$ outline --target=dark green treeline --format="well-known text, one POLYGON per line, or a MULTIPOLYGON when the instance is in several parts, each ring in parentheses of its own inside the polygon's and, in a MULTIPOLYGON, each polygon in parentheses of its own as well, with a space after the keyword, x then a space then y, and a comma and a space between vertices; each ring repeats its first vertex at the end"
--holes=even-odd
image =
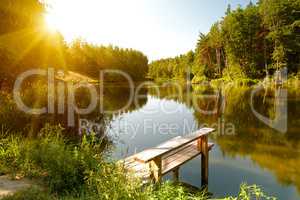
POLYGON ((290 73, 296 73, 300 67, 300 0, 260 0, 256 5, 251 3, 245 8, 239 7, 235 10, 231 10, 229 5, 224 17, 220 21, 215 23, 207 34, 200 34, 195 51, 173 58, 165 59, 153 62, 150 66, 149 75, 154 78, 175 79, 179 79, 190 76, 194 76, 194 83, 202 80, 222 78, 231 80, 241 78, 259 79, 264 77, 268 74, 272 74, 279 68, 287 67, 290 73))
POLYGON ((3 82, 13 82, 20 73, 26 70, 36 68, 45 68, 52 67, 57 69, 72 70, 92 77, 98 80, 99 74, 99 70, 108 69, 120 69, 129 74, 133 79, 138 80, 145 78, 148 71, 148 61, 147 57, 138 51, 130 49, 123 49, 111 46, 106 47, 89 44, 86 42, 78 40, 71 44, 66 44, 62 35, 56 32, 52 32, 46 27, 44 18, 48 5, 38 0, 0 0, 0 88, 3 82))

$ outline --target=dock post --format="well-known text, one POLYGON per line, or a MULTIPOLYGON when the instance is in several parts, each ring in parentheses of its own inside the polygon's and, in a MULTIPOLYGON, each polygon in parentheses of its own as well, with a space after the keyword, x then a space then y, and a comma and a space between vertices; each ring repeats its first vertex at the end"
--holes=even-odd
POLYGON ((203 136, 201 139, 201 172, 201 183, 202 187, 204 187, 208 186, 208 179, 209 169, 208 171, 209 165, 209 157, 208 142, 208 138, 207 136, 203 136))
POLYGON ((173 170, 173 178, 175 182, 179 182, 179 170, 180 168, 179 167, 173 170))
POLYGON ((157 183, 161 181, 162 171, 162 167, 161 158, 158 158, 154 159, 154 160, 150 162, 151 175, 155 183, 157 183))

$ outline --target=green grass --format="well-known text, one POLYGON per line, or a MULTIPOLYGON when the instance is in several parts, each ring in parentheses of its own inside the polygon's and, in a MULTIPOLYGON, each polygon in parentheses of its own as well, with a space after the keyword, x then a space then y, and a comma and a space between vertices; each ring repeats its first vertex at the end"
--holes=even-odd
MULTIPOLYGON (((35 138, 24 137, 17 133, 2 132, 0 138, 0 168, 7 174, 22 176, 40 180, 43 184, 41 188, 32 187, 32 188, 20 191, 12 196, 5 197, 4 200, 29 200, 33 199, 46 200, 54 200, 58 199, 67 200, 75 200, 84 199, 88 200, 97 199, 111 200, 124 199, 158 200, 162 199, 177 200, 204 200, 208 199, 206 192, 192 193, 185 187, 168 182, 156 185, 152 184, 146 185, 142 185, 139 180, 126 175, 123 169, 111 159, 109 153, 100 150, 103 142, 93 136, 89 137, 83 137, 82 141, 78 144, 74 144, 62 136, 62 128, 58 126, 54 126, 46 125, 35 138)), ((226 199, 268 199, 258 187, 243 185, 240 193, 237 198, 229 197, 226 199)))
POLYGON ((42 191, 42 190, 36 187, 33 187, 28 189, 20 191, 11 196, 4 197, 3 200, 53 200, 55 199, 54 196, 51 196, 50 193, 46 192, 47 191, 42 191))

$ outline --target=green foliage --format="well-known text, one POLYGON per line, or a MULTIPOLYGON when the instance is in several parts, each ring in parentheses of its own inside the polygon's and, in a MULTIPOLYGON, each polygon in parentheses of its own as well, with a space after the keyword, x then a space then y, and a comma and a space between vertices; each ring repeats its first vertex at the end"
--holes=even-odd
POLYGON ((45 9, 43 4, 38 0, 1 0, 0 5, 0 11, 1 15, 0 20, 0 34, 3 34, 18 31, 25 28, 31 28, 35 26, 39 26, 42 22, 42 14, 44 13, 45 9))
POLYGON ((190 51, 185 55, 181 55, 177 57, 174 58, 164 59, 152 62, 149 67, 149 76, 155 79, 162 79, 160 78, 171 80, 169 79, 181 80, 185 80, 188 78, 186 77, 192 78, 192 76, 191 72, 193 67, 194 61, 194 52, 190 51))
MULTIPOLYGON (((154 186, 148 186, 148 188, 143 191, 139 192, 141 196, 122 196, 114 197, 109 194, 110 199, 128 199, 161 200, 203 200, 210 199, 208 195, 204 192, 195 193, 191 193, 184 187, 170 183, 170 182, 163 183, 165 184, 154 186)), ((79 195, 75 196, 70 195, 62 196, 56 196, 51 194, 36 187, 33 187, 28 189, 20 191, 15 194, 11 196, 4 197, 3 200, 58 200, 76 200, 80 199, 83 200, 106 199, 102 198, 92 193, 87 193, 83 192, 79 195)), ((276 198, 267 196, 262 190, 262 189, 255 185, 250 186, 243 184, 237 197, 228 197, 218 200, 250 200, 254 199, 259 200, 276 200, 276 198)), ((120 194, 124 194, 127 192, 122 190, 120 194)))
POLYGON ((174 185, 174 183, 168 182, 165 183, 161 185, 155 186, 154 187, 151 191, 150 200, 176 200, 203 200, 208 199, 208 194, 204 191, 196 193, 191 193, 186 187, 179 185, 174 185))
POLYGON ((285 50, 283 46, 281 44, 280 46, 276 46, 272 55, 273 60, 277 63, 275 65, 277 69, 283 68, 285 65, 285 50))
MULTIPOLYGON (((100 70, 109 69, 116 69, 121 70, 127 73, 135 80, 143 80, 148 72, 148 58, 140 52, 130 49, 122 49, 110 46, 108 47, 98 46, 77 40, 73 44, 67 45, 64 40, 63 36, 59 33, 51 33, 46 27, 44 18, 46 7, 46 1, 34 0, 2 0, 0 4, 0 89, 3 83, 13 84, 13 82, 18 75, 26 70, 38 68, 53 68, 67 70, 73 70, 80 73, 88 75, 98 80, 100 70)), ((113 80, 121 78, 119 77, 113 77, 113 80)))
MULTIPOLYGON (((7 92, 0 91, 0 104, 1 102, 0 111, 0 128, 4 127, 10 131, 21 132, 20 134, 29 134, 31 129, 35 129, 35 123, 33 123, 31 115, 25 113, 18 108, 14 100, 13 95, 7 92)), ((29 88, 21 90, 21 95, 22 99, 26 105, 35 108, 39 108, 47 106, 47 85, 40 81, 35 82, 37 83, 33 83, 27 86, 29 88)), ((43 120, 43 117, 38 118, 43 120)))
POLYGON ((300 43, 299 32, 300 28, 299 24, 300 14, 299 12, 300 8, 300 4, 299 0, 259 0, 259 8, 262 18, 264 26, 267 28, 268 32, 267 39, 269 39, 273 45, 274 49, 272 56, 273 58, 274 64, 278 69, 286 65, 289 69, 289 70, 293 72, 297 71, 298 66, 300 61, 299 57, 300 51, 300 43))
POLYGON ((207 77, 203 75, 198 75, 194 76, 194 78, 192 79, 192 83, 195 84, 202 83, 206 81, 208 81, 207 77))
POLYGON ((259 77, 263 74, 264 68, 264 63, 266 58, 264 56, 264 36, 263 31, 264 31, 261 27, 261 19, 258 11, 258 7, 253 5, 248 5, 245 9, 239 8, 237 10, 233 11, 225 17, 222 23, 222 32, 225 42, 224 46, 226 53, 228 68, 232 65, 236 65, 240 67, 242 72, 250 78, 259 77))
MULTIPOLYGON (((13 137, 14 136, 8 136, 10 137, 1 139, 0 148, 0 156, 1 160, 0 167, 4 173, 8 171, 14 175, 16 175, 17 170, 18 171, 21 164, 20 159, 21 150, 19 144, 20 140, 13 137)), ((1 136, 3 137, 7 133, 2 131, 1 136)))
POLYGON ((222 69, 223 69, 225 65, 224 60, 222 60, 222 57, 224 57, 223 39, 221 31, 221 25, 218 21, 218 23, 216 23, 212 26, 210 32, 206 35, 202 34, 201 33, 197 44, 196 51, 196 65, 203 69, 202 71, 204 75, 210 79, 212 79, 217 78, 222 76, 222 69))
POLYGON ((37 177, 43 177, 48 184, 50 190, 57 192, 66 192, 78 189, 84 184, 84 171, 83 164, 85 164, 86 159, 94 159, 93 157, 84 151, 78 152, 74 146, 65 144, 67 143, 62 136, 62 128, 58 126, 51 127, 47 125, 41 130, 40 135, 37 139, 23 138, 16 135, 11 135, 7 138, 1 139, 0 154, 0 158, 4 161, 0 163, 3 169, 4 168, 11 171, 8 171, 13 174, 21 174, 22 176, 37 177))
POLYGON ((233 80, 238 79, 242 79, 247 77, 243 70, 242 70, 238 64, 233 64, 231 65, 224 69, 224 70, 223 74, 225 79, 233 80))
MULTIPOLYGON (((49 191, 35 187, 18 192, 12 196, 3 198, 6 200, 39 199, 43 200, 58 199, 74 200, 81 199, 141 199, 158 200, 162 199, 191 200, 204 200, 208 198, 206 192, 192 193, 185 187, 167 182, 160 185, 156 185, 150 184, 143 187, 140 181, 125 173, 122 167, 114 162, 109 161, 109 156, 104 152, 100 150, 101 140, 98 140, 93 136, 83 138, 80 144, 74 144, 62 137, 62 128, 58 126, 53 126, 47 125, 40 131, 38 138, 24 138, 19 135, 8 132, 1 134, 0 143, 0 168, 5 167, 7 173, 17 174, 23 176, 39 178, 45 181, 43 188, 49 189, 49 191)), ((251 187, 243 186, 238 199, 248 199, 248 197, 259 197, 256 199, 263 199, 264 195, 258 187, 254 186, 251 187)))
MULTIPOLYGON (((67 146, 61 135, 61 131, 62 131, 60 127, 49 127, 48 125, 43 129, 42 129, 40 133, 43 137, 39 144, 32 144, 37 146, 33 148, 33 152, 28 155, 33 157, 34 164, 46 172, 47 174, 45 178, 48 184, 51 191, 55 191, 60 193, 65 192, 69 190, 74 190, 78 189, 83 184, 84 170, 82 166, 81 159, 77 153, 75 148, 71 145, 67 146), (43 135, 48 134, 45 136, 43 135)), ((26 173, 30 173, 29 169, 26 173)))
POLYGON ((254 199, 259 200, 276 200, 276 198, 274 197, 270 197, 266 195, 265 194, 260 187, 256 186, 257 185, 249 186, 245 184, 242 184, 241 187, 240 191, 237 197, 231 197, 223 199, 225 200, 250 200, 254 199))
POLYGON ((66 46, 63 37, 58 33, 49 33, 44 23, 44 15, 46 8, 44 1, 34 0, 4 0, 0 2, 0 51, 0 88, 3 82, 12 84, 17 75, 26 70, 34 68, 41 68, 54 67, 63 69, 66 67, 63 59, 62 59, 66 46))
MULTIPOLYGON (((300 27, 300 4, 299 0, 260 0, 256 5, 251 3, 244 8, 240 7, 233 11, 229 5, 225 17, 219 22, 213 24, 208 34, 200 33, 195 52, 193 64, 189 64, 192 68, 192 76, 197 76, 196 81, 204 76, 209 80, 222 78, 234 80, 239 79, 260 79, 268 75, 273 73, 275 69, 287 67, 290 73, 296 73, 300 65, 300 39, 299 35, 300 27)), ((176 59, 164 59, 153 63, 150 69, 150 75, 153 77, 163 77, 171 79, 178 77, 178 72, 173 68, 178 69, 176 59)), ((180 66, 182 72, 187 70, 187 66, 180 66)), ((185 57, 185 54, 180 57, 185 57)))
POLYGON ((144 80, 148 72, 148 60, 146 56, 140 52, 135 50, 129 49, 121 49, 117 47, 110 46, 106 47, 89 44, 80 40, 76 40, 68 48, 66 54, 66 62, 69 69, 89 76, 96 79, 99 79, 99 71, 108 69, 111 70, 115 69, 120 70, 129 74, 133 80, 144 80))
POLYGON ((24 190, 20 191, 16 193, 12 196, 8 196, 1 199, 3 200, 54 200, 55 198, 51 196, 48 192, 42 190, 36 187, 31 187, 31 188, 24 190))
POLYGON ((26 138, 18 136, 18 134, 0 135, 4 138, 0 138, 0 168, 4 168, 6 173, 22 176, 40 178, 46 183, 47 187, 52 193, 56 193, 64 195, 71 194, 76 196, 81 195, 90 195, 95 196, 101 199, 124 199, 135 199, 143 195, 138 181, 127 182, 127 178, 121 168, 113 162, 105 161, 104 157, 105 151, 101 148, 102 142, 93 136, 89 137, 84 137, 79 145, 73 144, 62 136, 62 128, 58 126, 51 126, 47 124, 40 132, 38 138, 26 138))

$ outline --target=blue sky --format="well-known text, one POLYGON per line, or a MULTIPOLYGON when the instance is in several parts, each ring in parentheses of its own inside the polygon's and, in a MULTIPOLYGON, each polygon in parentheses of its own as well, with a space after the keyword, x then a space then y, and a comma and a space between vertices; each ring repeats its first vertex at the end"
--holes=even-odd
POLYGON ((125 48, 133 48, 143 52, 152 60, 175 56, 194 49, 200 32, 207 33, 213 23, 221 19, 225 14, 228 5, 229 3, 234 10, 238 5, 245 6, 249 4, 250 0, 47 0, 52 3, 52 8, 49 12, 47 17, 49 24, 59 30, 65 37, 69 41, 77 37, 81 37, 89 42, 106 45, 113 44, 125 48))
POLYGON ((168 41, 157 44, 158 48, 153 50, 155 52, 149 52, 150 57, 157 58, 162 57, 175 56, 179 54, 184 53, 189 50, 194 49, 198 38, 199 32, 207 33, 210 29, 211 25, 219 20, 224 16, 229 3, 234 10, 238 5, 245 6, 251 1, 247 0, 150 0, 149 5, 149 15, 158 17, 159 32, 168 33, 171 35, 172 42, 168 41), (168 45, 168 43, 175 43, 172 45, 168 45), (164 49, 161 52, 160 49, 164 49))

